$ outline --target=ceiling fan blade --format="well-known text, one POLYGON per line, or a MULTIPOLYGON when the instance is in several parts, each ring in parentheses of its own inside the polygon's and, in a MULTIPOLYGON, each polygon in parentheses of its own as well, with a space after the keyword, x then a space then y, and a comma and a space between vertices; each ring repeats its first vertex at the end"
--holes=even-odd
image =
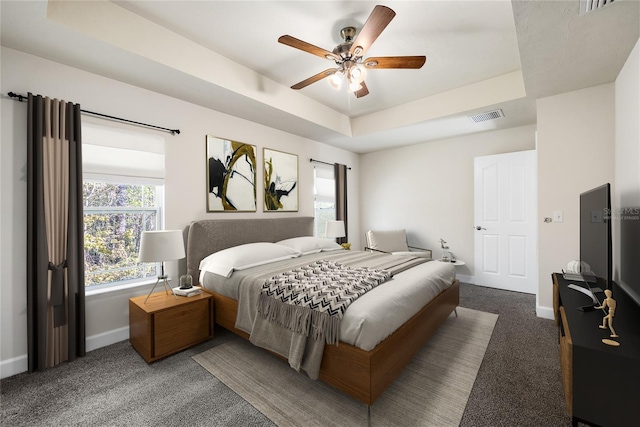
POLYGON ((278 42, 295 48, 318 56, 327 59, 335 60, 339 60, 341 58, 334 53, 298 39, 294 37, 288 35, 284 35, 278 38, 278 42))
POLYGON ((362 88, 355 92, 354 93, 354 94, 356 98, 360 98, 365 96, 369 94, 368 88, 367 87, 364 81, 361 83, 362 88))
POLYGON ((357 36, 350 49, 351 54, 359 57, 363 56, 377 38, 395 16, 396 14, 393 10, 385 6, 377 5, 374 9, 357 36))
POLYGON ((321 72, 298 83, 290 87, 296 90, 301 89, 324 78, 330 76, 340 70, 337 69, 328 69, 321 72))
POLYGON ((372 57, 368 58, 363 61, 364 66, 369 69, 418 69, 422 67, 426 61, 426 56, 397 56, 395 57, 372 57))

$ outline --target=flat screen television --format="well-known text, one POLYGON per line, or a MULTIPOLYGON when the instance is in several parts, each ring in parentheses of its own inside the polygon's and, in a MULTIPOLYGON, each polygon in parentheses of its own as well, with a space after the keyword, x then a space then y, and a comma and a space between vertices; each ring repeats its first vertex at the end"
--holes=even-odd
POLYGON ((613 217, 620 231, 619 236, 619 263, 619 269, 616 274, 616 282, 625 293, 640 306, 640 205, 638 205, 640 194, 636 194, 635 200, 633 196, 621 201, 622 206, 613 211, 613 217))
POLYGON ((611 289, 613 271, 612 254, 612 237, 610 184, 608 183, 580 194, 580 261, 586 263, 588 267, 584 266, 581 274, 585 282, 592 286, 596 283, 602 289, 611 289))

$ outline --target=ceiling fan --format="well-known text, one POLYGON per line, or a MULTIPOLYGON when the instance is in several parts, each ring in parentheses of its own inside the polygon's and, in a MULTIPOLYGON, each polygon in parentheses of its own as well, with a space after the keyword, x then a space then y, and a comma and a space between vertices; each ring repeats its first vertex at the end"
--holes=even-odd
POLYGON ((346 27, 341 30, 341 37, 345 40, 331 52, 288 35, 284 35, 279 38, 278 42, 324 58, 334 61, 337 67, 327 69, 290 87, 297 90, 330 76, 329 83, 335 90, 339 89, 344 75, 347 81, 349 91, 353 92, 357 99, 369 94, 365 81, 366 69, 419 69, 425 64, 426 56, 370 57, 363 60, 363 56, 397 13, 385 6, 377 4, 355 39, 356 31, 355 27, 346 27))

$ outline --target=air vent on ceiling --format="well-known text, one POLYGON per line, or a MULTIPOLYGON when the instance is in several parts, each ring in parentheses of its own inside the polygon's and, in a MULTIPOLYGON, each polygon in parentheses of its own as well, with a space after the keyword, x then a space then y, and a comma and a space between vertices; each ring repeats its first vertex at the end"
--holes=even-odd
POLYGON ((598 10, 614 2, 614 0, 580 0, 580 10, 579 15, 581 16, 587 13, 598 10))
POLYGON ((495 110, 482 113, 469 116, 468 115, 469 119, 476 123, 484 122, 485 121, 494 120, 505 116, 501 109, 497 109, 499 110, 495 110))

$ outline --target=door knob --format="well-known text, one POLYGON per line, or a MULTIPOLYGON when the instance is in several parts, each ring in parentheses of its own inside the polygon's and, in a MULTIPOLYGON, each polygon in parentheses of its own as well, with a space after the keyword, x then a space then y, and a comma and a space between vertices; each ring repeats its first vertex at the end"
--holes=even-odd
POLYGON ((482 230, 486 230, 486 228, 479 226, 475 226, 475 229, 479 231, 482 230))

